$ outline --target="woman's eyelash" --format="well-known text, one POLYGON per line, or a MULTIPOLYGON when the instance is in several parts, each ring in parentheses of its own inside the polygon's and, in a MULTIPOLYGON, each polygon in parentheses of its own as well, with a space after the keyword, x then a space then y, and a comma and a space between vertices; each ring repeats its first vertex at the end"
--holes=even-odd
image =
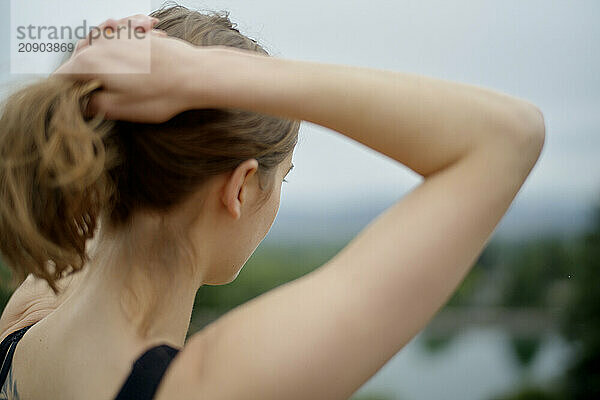
POLYGON ((288 182, 284 177, 283 182, 287 182, 286 183, 288 182))

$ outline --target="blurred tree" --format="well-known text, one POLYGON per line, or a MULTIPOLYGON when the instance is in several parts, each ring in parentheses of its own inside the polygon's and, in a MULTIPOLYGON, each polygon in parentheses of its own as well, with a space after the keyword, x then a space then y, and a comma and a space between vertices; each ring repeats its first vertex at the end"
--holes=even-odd
MULTIPOLYGON (((573 257, 564 240, 559 237, 548 236, 534 241, 526 242, 516 247, 509 257, 506 267, 507 272, 504 287, 503 306, 518 308, 523 307, 544 308, 548 307, 549 290, 553 287, 553 283, 567 278, 567 270, 570 265, 569 260, 573 257)), ((512 336, 511 343, 516 359, 522 367, 527 367, 531 365, 541 347, 541 337, 524 337, 512 336)))
POLYGON ((424 332, 421 341, 422 345, 429 353, 434 354, 438 353, 444 350, 449 348, 449 347, 456 335, 452 335, 436 336, 427 334, 427 332, 424 332))
POLYGON ((494 397, 490 400, 566 400, 559 395, 555 394, 543 389, 535 387, 528 387, 522 389, 515 393, 496 397, 494 397))
POLYGON ((373 393, 369 393, 358 395, 356 395, 352 396, 350 400, 399 400, 398 398, 386 393, 372 392, 373 393))
POLYGON ((561 264, 554 267, 559 270, 563 280, 568 280, 568 300, 561 317, 560 330, 566 339, 573 345, 574 353, 562 378, 554 380, 548 388, 525 387, 512 394, 494 398, 494 400, 551 400, 560 399, 579 400, 600 399, 600 240, 600 203, 593 210, 589 232, 583 234, 569 250, 564 257, 559 257, 561 264))
POLYGON ((541 346, 541 339, 538 337, 523 337, 513 336, 510 340, 511 345, 514 353, 519 363, 522 367, 526 367, 530 365, 537 354, 541 346))
POLYGON ((515 307, 544 307, 549 283, 567 276, 566 271, 571 255, 565 247, 564 241, 557 237, 548 237, 531 242, 526 242, 517 248, 510 258, 507 264, 508 273, 505 288, 504 305, 515 307))
POLYGON ((507 250, 507 245, 498 240, 492 239, 494 240, 489 241, 482 252, 479 256, 476 262, 477 267, 485 270, 489 270, 495 268, 502 260, 507 250))
POLYGON ((575 255, 577 264, 571 275, 572 284, 571 297, 562 324, 562 332, 575 345, 575 355, 567 370, 565 380, 565 392, 569 399, 600 399, 600 203, 594 209, 592 228, 590 232, 585 234, 575 255))
POLYGON ((476 264, 467 275, 445 305, 446 306, 466 306, 473 305, 473 297, 477 290, 481 288, 481 284, 487 273, 485 269, 490 267, 483 267, 478 264, 476 264))

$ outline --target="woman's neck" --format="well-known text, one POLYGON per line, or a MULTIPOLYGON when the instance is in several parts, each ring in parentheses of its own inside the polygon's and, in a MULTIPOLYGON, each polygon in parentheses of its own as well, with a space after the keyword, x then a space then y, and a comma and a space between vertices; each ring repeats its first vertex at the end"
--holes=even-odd
POLYGON ((200 285, 198 280, 191 277, 189 271, 175 260, 169 260, 156 254, 156 249, 148 248, 144 249, 144 243, 138 243, 133 250, 128 242, 119 238, 97 240, 90 250, 91 257, 81 272, 81 277, 74 282, 76 287, 68 289, 70 293, 62 305, 57 309, 55 318, 60 318, 75 322, 71 326, 83 331, 97 329, 114 332, 118 335, 126 335, 135 343, 149 344, 163 342, 179 347, 183 346, 189 326, 196 293, 200 285), (138 324, 145 317, 147 333, 140 332, 138 324))

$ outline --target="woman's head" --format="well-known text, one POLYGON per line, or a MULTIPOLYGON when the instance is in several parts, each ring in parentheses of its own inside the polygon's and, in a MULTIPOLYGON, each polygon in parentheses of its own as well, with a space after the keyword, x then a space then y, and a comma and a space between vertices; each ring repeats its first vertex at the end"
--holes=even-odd
MULTIPOLYGON (((100 220, 105 234, 127 236, 128 232, 142 232, 138 225, 154 226, 148 234, 160 234, 160 242, 174 256, 196 254, 212 245, 214 268, 205 272, 204 283, 217 284, 230 282, 266 234, 277 212, 281 181, 288 169, 296 142, 300 122, 237 109, 208 109, 187 111, 162 124, 144 124, 84 118, 83 112, 92 92, 100 86, 98 82, 73 82, 57 77, 52 77, 15 92, 5 103, 0 121, 0 249, 4 259, 20 277, 32 273, 47 280, 53 289, 57 279, 67 273, 81 269, 87 260, 86 241, 92 238, 100 220), (213 223, 210 238, 205 232, 213 223)), ((267 54, 255 41, 241 34, 224 14, 212 12, 205 14, 176 6, 161 9, 151 14, 161 20, 155 28, 196 45, 225 45, 267 54)))

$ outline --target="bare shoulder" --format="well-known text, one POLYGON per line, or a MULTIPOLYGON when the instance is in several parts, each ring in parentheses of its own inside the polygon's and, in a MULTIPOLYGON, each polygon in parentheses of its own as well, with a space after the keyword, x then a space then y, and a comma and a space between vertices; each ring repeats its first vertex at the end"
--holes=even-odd
POLYGON ((173 360, 166 372, 161 382, 155 397, 158 400, 198 399, 205 398, 200 378, 202 373, 203 364, 203 359, 202 355, 205 351, 205 347, 207 343, 205 337, 206 330, 197 333, 189 339, 184 347, 173 360))
POLYGON ((30 274, 13 293, 2 313, 0 320, 0 341, 13 332, 26 326, 36 323, 45 317, 53 311, 61 304, 69 290, 72 289, 78 280, 78 274, 62 278, 59 284, 63 291, 58 295, 56 295, 45 281, 30 274))
POLYGON ((156 399, 261 399, 340 398, 327 396, 332 393, 314 388, 322 397, 316 396, 314 390, 300 390, 293 392, 301 380, 303 385, 316 378, 319 368, 304 368, 332 356, 330 349, 341 349, 340 334, 345 328, 343 319, 339 318, 341 303, 332 304, 335 298, 343 301, 343 293, 346 289, 344 281, 332 282, 330 275, 315 271, 279 286, 233 309, 191 337, 175 359, 163 379, 156 399))

